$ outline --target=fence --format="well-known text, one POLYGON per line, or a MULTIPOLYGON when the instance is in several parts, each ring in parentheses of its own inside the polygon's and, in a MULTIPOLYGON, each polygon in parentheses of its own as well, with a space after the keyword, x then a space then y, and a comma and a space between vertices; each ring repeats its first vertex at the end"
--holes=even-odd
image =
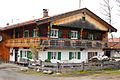
POLYGON ((87 70, 98 69, 102 69, 100 70, 105 69, 120 69, 120 62, 108 61, 104 62, 98 62, 86 63, 82 62, 84 63, 55 63, 41 62, 39 65, 35 66, 29 65, 29 68, 37 69, 38 68, 42 71, 46 70, 57 71, 61 71, 59 72, 64 71, 78 70, 82 71, 87 70))

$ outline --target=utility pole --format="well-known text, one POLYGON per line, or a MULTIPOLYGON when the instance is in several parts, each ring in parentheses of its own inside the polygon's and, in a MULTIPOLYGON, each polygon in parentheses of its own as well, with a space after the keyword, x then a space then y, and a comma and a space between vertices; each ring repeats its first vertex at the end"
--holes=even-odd
POLYGON ((81 9, 81 0, 79 0, 79 9, 81 9))

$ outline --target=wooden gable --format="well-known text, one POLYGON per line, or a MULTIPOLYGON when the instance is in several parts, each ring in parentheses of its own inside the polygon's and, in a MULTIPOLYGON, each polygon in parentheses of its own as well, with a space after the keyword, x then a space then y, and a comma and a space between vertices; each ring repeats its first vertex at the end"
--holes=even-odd
POLYGON ((71 16, 60 19, 53 21, 52 22, 53 26, 54 25, 65 27, 81 28, 86 29, 94 30, 107 31, 110 29, 98 21, 93 18, 93 17, 86 13, 82 14, 84 13, 79 13, 81 14, 78 14, 71 16), (83 20, 85 17, 85 21, 83 20))

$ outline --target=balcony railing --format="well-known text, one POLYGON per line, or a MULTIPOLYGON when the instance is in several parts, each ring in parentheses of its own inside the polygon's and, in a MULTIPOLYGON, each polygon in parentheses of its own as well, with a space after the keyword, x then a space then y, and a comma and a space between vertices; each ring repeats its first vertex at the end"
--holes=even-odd
POLYGON ((63 39, 59 39, 45 38, 33 37, 31 38, 22 38, 10 39, 6 41, 6 46, 9 47, 38 47, 38 48, 42 46, 56 48, 107 48, 108 46, 107 42, 103 41, 88 40, 77 40, 63 39))

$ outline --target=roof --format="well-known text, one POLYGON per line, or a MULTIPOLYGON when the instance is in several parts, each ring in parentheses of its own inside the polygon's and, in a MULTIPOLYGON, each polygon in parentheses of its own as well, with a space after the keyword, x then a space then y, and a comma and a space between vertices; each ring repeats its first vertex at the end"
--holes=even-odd
POLYGON ((110 38, 109 37, 108 42, 120 42, 120 38, 110 38))
POLYGON ((45 23, 46 23, 60 19, 71 16, 85 12, 87 14, 91 16, 96 20, 102 24, 106 26, 110 29, 111 29, 112 32, 117 32, 117 29, 116 29, 112 26, 96 15, 92 12, 86 8, 82 8, 84 9, 80 9, 68 12, 57 15, 54 16, 41 18, 28 21, 20 23, 13 25, 8 26, 1 29, 1 30, 5 30, 14 28, 19 27, 25 25, 36 23, 38 25, 45 23))
MULTIPOLYGON (((57 25, 56 26, 68 27, 75 28, 80 28, 94 30, 101 30, 94 25, 87 21, 82 21, 82 19, 80 19, 78 20, 72 21, 70 22, 57 25)), ((55 24, 54 23, 54 25, 55 25, 55 24)))
POLYGON ((30 24, 36 23, 37 20, 46 19, 50 17, 44 17, 42 18, 36 19, 23 22, 17 24, 11 25, 6 27, 0 28, 0 30, 4 30, 11 29, 22 26, 30 24))
POLYGON ((109 45, 108 43, 109 47, 111 47, 113 49, 120 49, 120 38, 110 38, 108 39, 109 45))

